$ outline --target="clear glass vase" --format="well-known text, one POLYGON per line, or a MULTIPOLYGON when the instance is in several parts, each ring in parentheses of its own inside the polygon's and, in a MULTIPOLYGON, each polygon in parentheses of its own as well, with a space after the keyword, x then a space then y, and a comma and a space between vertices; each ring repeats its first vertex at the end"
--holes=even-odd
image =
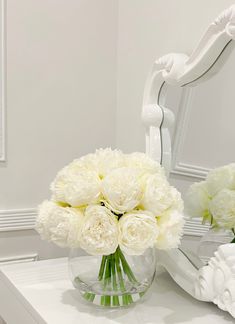
POLYGON ((220 245, 230 243, 233 241, 234 237, 234 233, 230 230, 214 228, 212 228, 207 232, 206 232, 204 236, 200 240, 197 252, 198 256, 203 263, 204 265, 208 263, 209 259, 214 256, 214 254, 220 245))
POLYGON ((86 300, 97 305, 113 307, 127 306, 137 301, 143 296, 150 286, 154 278, 156 266, 155 248, 148 248, 142 255, 129 256, 122 252, 120 248, 118 247, 115 253, 107 256, 101 256, 81 255, 81 250, 77 249, 71 249, 68 263, 69 261, 69 270, 71 279, 74 286, 86 300))

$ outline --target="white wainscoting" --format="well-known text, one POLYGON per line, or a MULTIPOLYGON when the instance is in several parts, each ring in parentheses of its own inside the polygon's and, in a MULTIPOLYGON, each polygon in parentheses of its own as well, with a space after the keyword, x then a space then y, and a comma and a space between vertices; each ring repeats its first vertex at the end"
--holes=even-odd
POLYGON ((37 212, 36 208, 30 208, 26 209, 22 209, 4 210, 0 210, 0 232, 7 231, 22 230, 33 229, 35 225, 35 223, 37 212))
POLYGON ((184 227, 184 233, 185 235, 194 236, 202 236, 209 230, 210 226, 208 225, 202 225, 201 220, 201 218, 195 219, 196 218, 192 219, 187 218, 186 221, 186 223, 184 227))
POLYGON ((7 265, 16 263, 20 263, 33 262, 38 260, 38 254, 36 253, 32 253, 34 254, 30 254, 24 255, 26 254, 20 255, 18 255, 6 257, 0 257, 0 268, 3 265, 7 265))

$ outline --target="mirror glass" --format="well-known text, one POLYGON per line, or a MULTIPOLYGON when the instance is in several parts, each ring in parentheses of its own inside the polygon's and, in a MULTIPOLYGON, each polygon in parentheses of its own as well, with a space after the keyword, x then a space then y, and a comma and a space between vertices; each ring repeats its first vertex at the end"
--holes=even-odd
MULTIPOLYGON (((173 156, 172 160, 172 172, 171 176, 173 184, 182 192, 183 197, 189 186, 194 182, 203 180, 206 176, 209 170, 228 164, 235 161, 235 151, 234 147, 235 139, 235 77, 233 69, 235 58, 235 51, 233 43, 230 43, 210 69, 202 78, 191 84, 180 88, 165 83, 161 92, 159 104, 175 112, 175 127, 171 131, 173 156)), ((205 239, 199 244, 200 239, 208 229, 208 226, 201 225, 201 219, 190 220, 187 224, 187 229, 190 234, 190 246, 183 243, 182 247, 183 251, 191 261, 198 265, 201 261, 197 261, 197 254, 201 254, 199 247, 207 248, 214 248, 212 243, 208 247, 205 239), (193 251, 196 256, 193 256, 193 251)), ((209 232, 207 239, 215 240, 214 239, 209 232)), ((201 258, 204 264, 207 262, 207 255, 205 255, 205 259, 201 258)), ((214 255, 213 251, 209 254, 214 255)), ((227 241, 230 242, 230 236, 227 241)))
MULTIPOLYGON (((175 113, 176 119, 177 131, 172 132, 173 151, 178 155, 175 159, 188 168, 188 175, 194 176, 196 173, 199 177, 203 178, 210 169, 227 164, 235 160, 235 152, 234 148, 235 136, 235 129, 234 125, 235 121, 235 78, 233 66, 235 59, 235 52, 232 43, 225 54, 224 52, 217 64, 219 66, 223 62, 218 73, 206 80, 201 79, 196 85, 180 88, 164 84, 166 94, 165 107, 169 108, 175 113), (198 174, 190 169, 201 170, 198 174)), ((208 77, 204 74, 204 78, 208 77)))

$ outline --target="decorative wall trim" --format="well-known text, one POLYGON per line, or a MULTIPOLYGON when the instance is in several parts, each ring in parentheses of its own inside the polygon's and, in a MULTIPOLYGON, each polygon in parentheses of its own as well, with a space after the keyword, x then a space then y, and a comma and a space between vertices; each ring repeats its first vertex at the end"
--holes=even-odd
POLYGON ((37 212, 35 208, 30 208, 32 209, 24 209, 4 210, 0 210, 0 232, 7 231, 24 230, 33 229, 35 225, 36 218, 37 212))
POLYGON ((192 218, 194 219, 188 218, 187 217, 186 222, 184 228, 184 235, 197 236, 203 236, 210 228, 210 226, 208 225, 202 225, 201 223, 201 219, 197 218, 192 218))
POLYGON ((171 172, 172 174, 176 174, 180 175, 187 176, 199 179, 205 179, 210 169, 195 165, 178 162, 173 168, 171 172))
POLYGON ((6 20, 5 22, 6 11, 5 0, 0 0, 0 17, 1 21, 0 26, 0 77, 0 162, 2 162, 6 161, 6 20))
POLYGON ((17 263, 21 263, 37 261, 38 259, 38 254, 33 253, 35 254, 24 255, 20 255, 9 257, 0 258, 0 266, 5 265, 17 263))

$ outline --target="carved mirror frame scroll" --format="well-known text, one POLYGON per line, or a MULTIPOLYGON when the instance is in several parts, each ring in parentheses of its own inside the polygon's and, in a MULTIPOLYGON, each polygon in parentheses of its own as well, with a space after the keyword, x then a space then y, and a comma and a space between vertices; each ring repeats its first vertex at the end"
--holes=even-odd
MULTIPOLYGON (((210 25, 196 48, 190 56, 182 53, 171 53, 163 56, 155 61, 145 86, 142 113, 142 121, 146 130, 146 151, 150 156, 159 161, 170 171, 171 161, 171 154, 169 145, 169 132, 164 133, 164 129, 170 128, 174 120, 174 115, 160 104, 160 96, 164 83, 181 87, 186 85, 190 86, 209 78, 215 73, 215 68, 219 70, 219 64, 215 64, 218 60, 225 49, 235 38, 235 4, 221 13, 210 25), (166 136, 162 139, 162 133, 166 136)), ((189 93, 191 88, 186 88, 189 93)), ((184 169, 182 169, 182 174, 185 174, 184 169)), ((161 99, 164 103, 164 98, 161 99)))
MULTIPOLYGON (((174 117, 173 113, 164 107, 165 93, 162 89, 165 83, 179 87, 184 87, 184 101, 190 96, 191 87, 209 78, 220 69, 221 64, 227 59, 222 54, 226 52, 228 48, 233 47, 235 38, 235 4, 224 11, 212 22, 197 46, 191 55, 179 53, 172 53, 165 55, 154 62, 152 69, 147 80, 144 92, 142 115, 142 121, 145 127, 146 135, 146 153, 159 162, 165 167, 168 173, 172 171, 179 174, 192 176, 192 170, 194 167, 194 176, 200 178, 204 178, 209 170, 190 166, 177 164, 177 168, 174 169, 174 166, 177 153, 174 148, 173 155, 171 152, 171 144, 170 129, 174 122, 174 117), (171 169, 173 160, 173 170, 171 169)), ((225 244, 220 246, 213 257, 209 260, 208 264, 199 269, 193 266, 192 262, 178 249, 167 252, 162 251, 158 251, 158 265, 164 267, 178 284, 193 297, 199 300, 213 302, 220 308, 228 312, 235 318, 235 244, 225 244)), ((180 142, 182 134, 176 133, 176 141, 180 142)))

